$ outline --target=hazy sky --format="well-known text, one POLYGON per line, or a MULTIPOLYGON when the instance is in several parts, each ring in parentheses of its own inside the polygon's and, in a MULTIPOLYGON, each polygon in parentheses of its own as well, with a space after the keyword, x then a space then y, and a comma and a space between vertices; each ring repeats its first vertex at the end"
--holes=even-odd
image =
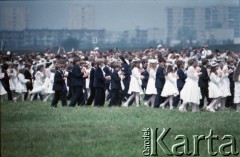
POLYGON ((92 5, 95 9, 95 21, 96 29, 101 29, 103 28, 107 30, 120 31, 126 30, 133 29, 137 26, 141 29, 151 28, 155 27, 164 29, 166 26, 166 7, 179 6, 187 6, 196 7, 212 5, 239 5, 240 0, 87 0, 57 1, 45 1, 47 0, 38 1, 0 1, 0 7, 17 6, 27 7, 29 11, 28 14, 29 17, 28 28, 33 29, 49 28, 50 29, 59 29, 68 28, 69 24, 69 10, 71 6, 76 5, 84 5, 88 4, 92 5))

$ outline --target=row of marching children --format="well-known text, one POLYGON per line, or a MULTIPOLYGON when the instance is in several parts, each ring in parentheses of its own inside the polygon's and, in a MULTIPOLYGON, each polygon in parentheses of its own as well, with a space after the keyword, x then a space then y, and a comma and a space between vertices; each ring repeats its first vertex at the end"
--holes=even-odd
POLYGON ((225 110, 228 107, 235 107, 228 104, 235 104, 239 112, 240 106, 240 70, 239 59, 234 60, 233 58, 224 59, 223 57, 219 60, 212 57, 206 58, 200 55, 200 59, 196 57, 185 57, 185 55, 179 55, 173 60, 172 54, 161 52, 161 55, 154 55, 148 56, 142 52, 142 57, 137 53, 131 56, 119 54, 113 54, 106 57, 99 57, 98 53, 90 59, 82 58, 81 53, 77 56, 69 58, 60 57, 47 61, 42 58, 35 63, 25 62, 24 64, 21 60, 10 62, 6 62, 1 65, 0 78, 0 96, 7 95, 8 99, 16 102, 20 99, 23 101, 29 98, 31 102, 39 98, 45 102, 51 101, 51 107, 57 107, 58 101, 62 101, 62 106, 89 106, 91 105, 101 107, 105 105, 105 101, 109 101, 108 106, 121 106, 126 107, 131 106, 134 101, 137 107, 142 103, 147 106, 157 108, 168 108, 173 109, 177 108, 181 111, 185 112, 190 105, 193 112, 199 112, 201 107, 213 113, 217 109, 225 110))
POLYGON ((123 105, 123 106, 128 107, 130 102, 134 99, 138 107, 140 102, 139 100, 141 94, 145 93, 144 100, 146 106, 151 106, 155 108, 166 108, 167 104, 171 110, 179 106, 179 110, 184 112, 187 111, 187 106, 191 104, 192 112, 199 112, 201 107, 213 113, 217 109, 225 110, 225 108, 227 97, 232 96, 229 78, 230 73, 232 76, 233 82, 235 82, 234 91, 234 103, 236 104, 239 112, 240 106, 240 88, 239 84, 240 78, 240 62, 235 69, 228 69, 227 64, 218 63, 213 60, 210 64, 208 59, 202 59, 199 63, 194 59, 190 59, 186 62, 188 66, 186 70, 184 61, 179 60, 174 64, 166 64, 166 62, 162 57, 158 61, 155 59, 149 59, 147 69, 141 68, 141 63, 137 60, 133 60, 132 65, 132 72, 129 90, 128 91, 131 95, 123 105), (145 78, 149 80, 142 86, 145 78))

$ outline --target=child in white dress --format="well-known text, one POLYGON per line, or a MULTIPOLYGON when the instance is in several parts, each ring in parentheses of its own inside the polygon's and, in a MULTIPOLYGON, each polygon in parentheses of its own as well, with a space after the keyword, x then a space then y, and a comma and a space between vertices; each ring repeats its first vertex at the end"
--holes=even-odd
POLYGON ((230 82, 228 76, 231 71, 229 70, 228 69, 226 64, 222 69, 220 67, 217 72, 218 72, 219 75, 221 72, 222 76, 222 77, 219 83, 220 84, 220 88, 222 93, 222 98, 221 96, 220 104, 221 110, 225 110, 226 97, 231 96, 230 87, 230 82))
POLYGON ((18 93, 19 93, 19 95, 13 98, 14 102, 16 102, 18 98, 20 98, 21 96, 23 102, 24 100, 24 96, 27 91, 26 83, 31 81, 27 79, 25 79, 24 73, 24 69, 20 69, 17 77, 18 79, 18 81, 15 92, 18 93))
POLYGON ((197 112, 199 111, 199 107, 201 96, 200 88, 199 87, 198 83, 200 72, 200 68, 198 67, 196 67, 195 59, 190 59, 188 62, 187 77, 186 82, 181 92, 180 93, 180 97, 183 101, 182 105, 180 105, 179 110, 184 112, 186 111, 186 107, 188 103, 191 103, 192 105, 192 112, 197 112))
POLYGON ((148 99, 148 101, 144 103, 147 106, 149 106, 150 101, 153 108, 154 107, 155 99, 157 94, 157 90, 155 86, 156 78, 156 70, 158 61, 154 59, 150 59, 149 62, 148 68, 147 68, 149 73, 149 77, 147 85, 145 94, 150 95, 152 96, 148 99))
POLYGON ((15 62, 13 65, 12 64, 8 70, 8 73, 12 74, 10 75, 11 77, 9 81, 10 89, 11 91, 15 91, 17 86, 18 80, 18 76, 17 65, 15 62))
POLYGON ((221 72, 217 73, 218 65, 216 62, 213 62, 211 65, 210 80, 208 90, 209 88, 209 98, 213 99, 212 100, 208 107, 206 109, 211 112, 215 112, 215 106, 219 104, 221 102, 221 98, 223 94, 221 90, 220 83, 222 79, 222 74, 221 72))
POLYGON ((32 101, 34 99, 35 95, 38 95, 39 94, 41 98, 42 96, 42 94, 45 88, 44 85, 43 87, 45 81, 46 75, 45 76, 44 71, 45 69, 43 65, 38 65, 37 68, 37 73, 35 74, 35 78, 33 86, 33 90, 29 93, 32 94, 30 101, 32 101))
POLYGON ((165 106, 169 101, 170 107, 170 109, 173 109, 173 100, 174 96, 178 95, 179 93, 177 87, 177 76, 174 74, 173 67, 172 65, 168 65, 167 68, 167 76, 165 76, 165 79, 166 81, 163 88, 161 95, 163 97, 167 97, 167 98, 160 106, 161 108, 165 108, 165 106))
POLYGON ((234 103, 237 104, 237 112, 240 112, 240 62, 239 62, 234 72, 233 79, 234 83, 235 81, 234 97, 234 103))
POLYGON ((130 101, 135 98, 136 106, 139 107, 140 105, 140 94, 144 94, 143 93, 141 86, 141 77, 144 77, 142 76, 141 75, 141 74, 139 70, 139 61, 141 60, 136 60, 138 59, 132 61, 132 73, 131 77, 130 84, 129 88, 128 93, 132 95, 128 98, 128 99, 123 105, 123 107, 128 107, 130 101))
POLYGON ((43 102, 47 102, 49 98, 53 96, 54 93, 53 88, 54 79, 55 73, 55 69, 50 69, 49 77, 46 77, 44 84, 44 88, 45 88, 44 92, 46 95, 45 100, 44 98, 43 102))

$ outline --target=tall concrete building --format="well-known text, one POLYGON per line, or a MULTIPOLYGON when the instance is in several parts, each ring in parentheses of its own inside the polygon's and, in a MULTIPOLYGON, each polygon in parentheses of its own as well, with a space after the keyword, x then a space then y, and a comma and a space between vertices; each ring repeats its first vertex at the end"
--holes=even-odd
POLYGON ((0 25, 0 30, 5 30, 18 31, 25 30, 27 27, 27 15, 28 11, 27 8, 23 7, 4 7, 0 9, 0 20, 1 18, 0 25))
POLYGON ((229 40, 227 39, 233 40, 240 37, 240 6, 221 6, 217 5, 215 6, 189 7, 168 7, 166 11, 167 11, 167 35, 170 40, 191 40, 204 41, 213 39, 218 41, 229 40))
POLYGON ((75 5, 71 7, 70 6, 69 15, 69 29, 95 29, 95 14, 94 7, 90 5, 75 5))

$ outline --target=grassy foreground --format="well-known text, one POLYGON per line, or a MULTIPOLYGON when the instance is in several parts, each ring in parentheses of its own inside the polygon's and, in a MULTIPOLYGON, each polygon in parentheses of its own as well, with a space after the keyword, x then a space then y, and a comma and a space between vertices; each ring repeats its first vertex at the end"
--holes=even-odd
MULTIPOLYGON (((143 134, 142 129, 148 127, 159 128, 159 136, 163 128, 172 128, 165 139, 166 143, 170 148, 174 143, 176 135, 182 134, 188 137, 191 148, 193 141, 192 135, 208 135, 210 130, 213 129, 215 134, 219 136, 220 140, 214 142, 214 148, 217 152, 219 145, 224 142, 220 139, 226 134, 233 135, 236 139, 238 152, 240 149, 240 114, 233 110, 223 112, 219 111, 215 113, 204 112, 196 113, 186 112, 188 113, 182 113, 177 110, 171 111, 167 109, 162 110, 149 108, 142 106, 138 108, 134 106, 127 108, 123 108, 115 107, 111 108, 79 107, 72 108, 68 107, 61 107, 59 102, 58 108, 51 108, 49 103, 35 102, 26 102, 17 104, 8 102, 1 102, 1 157, 11 156, 28 157, 42 157, 44 156, 57 157, 138 157, 143 156, 142 152, 143 142, 143 134)), ((200 155, 205 157, 210 156, 207 152, 207 141, 200 142, 200 155)), ((166 156, 159 148, 158 156, 166 156)))

